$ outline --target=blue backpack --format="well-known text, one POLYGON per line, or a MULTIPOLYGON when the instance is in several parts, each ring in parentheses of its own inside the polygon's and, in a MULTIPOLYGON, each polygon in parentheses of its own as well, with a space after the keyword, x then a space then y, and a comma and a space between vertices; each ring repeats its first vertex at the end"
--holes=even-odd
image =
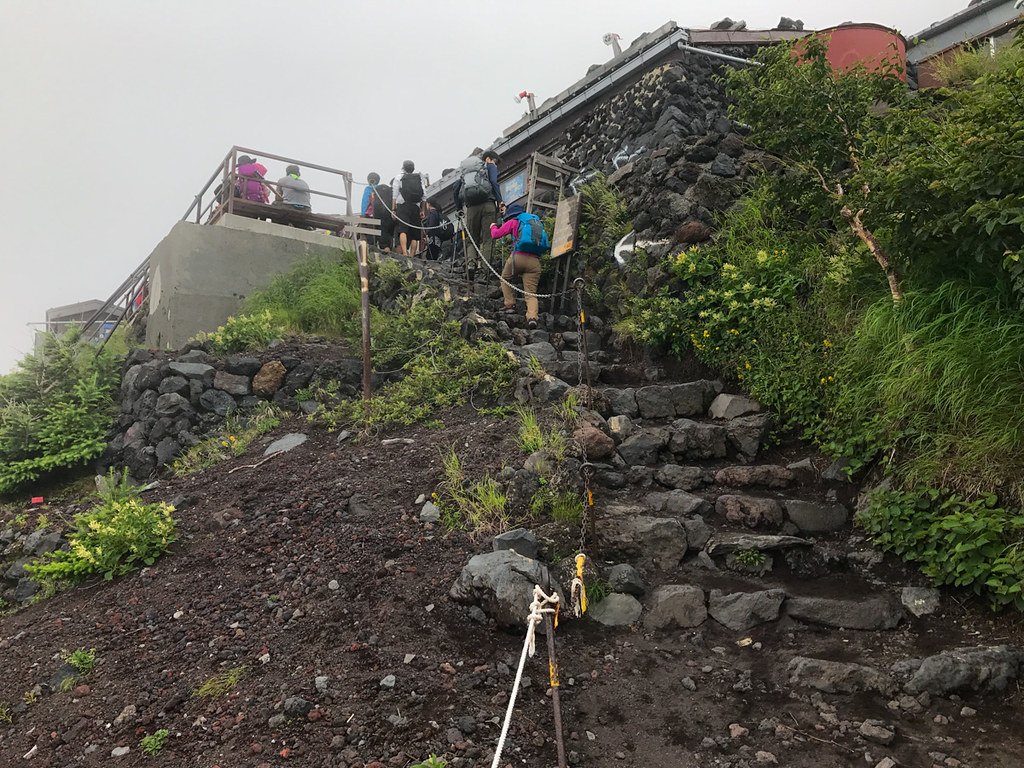
POLYGON ((539 256, 550 251, 549 239, 538 216, 526 212, 515 216, 519 223, 518 236, 512 250, 533 254, 539 256))

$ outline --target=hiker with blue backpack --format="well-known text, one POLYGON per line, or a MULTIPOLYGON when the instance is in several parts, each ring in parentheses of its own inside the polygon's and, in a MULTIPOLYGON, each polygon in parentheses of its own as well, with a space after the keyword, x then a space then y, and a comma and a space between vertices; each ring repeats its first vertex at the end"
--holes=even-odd
POLYGON ((495 224, 491 225, 491 237, 495 240, 511 235, 513 243, 511 253, 503 268, 501 287, 504 301, 503 312, 513 312, 515 308, 515 299, 510 280, 517 275, 521 275, 526 299, 528 328, 533 329, 537 327, 539 313, 537 291, 541 274, 540 257, 550 249, 548 237, 538 216, 528 213, 519 204, 511 204, 504 211, 504 222, 500 227, 495 224))

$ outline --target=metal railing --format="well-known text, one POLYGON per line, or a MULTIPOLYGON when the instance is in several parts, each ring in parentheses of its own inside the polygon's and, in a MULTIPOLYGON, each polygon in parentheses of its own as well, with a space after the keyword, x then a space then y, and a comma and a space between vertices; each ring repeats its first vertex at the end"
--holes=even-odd
MULTIPOLYGON (((246 176, 238 173, 238 157, 244 155, 299 166, 302 170, 310 169, 341 178, 341 192, 310 190, 311 200, 314 196, 332 200, 345 201, 345 215, 352 214, 351 198, 353 178, 350 172, 237 146, 233 146, 189 206, 181 221, 193 221, 198 224, 215 224, 222 215, 235 212, 236 204, 247 209, 240 215, 253 216, 263 212, 253 210, 254 203, 234 195, 235 185, 242 181, 258 181, 271 190, 276 190, 277 181, 246 176), (219 187, 213 186, 220 179, 219 187)), ((149 256, 118 286, 105 303, 84 323, 85 338, 99 342, 99 348, 122 322, 133 319, 143 308, 148 298, 149 256)), ((266 217, 271 218, 274 211, 280 211, 282 207, 266 203, 266 217)), ((341 215, 337 213, 308 214, 315 224, 316 216, 341 215)))
MULTIPOLYGON (((340 179, 341 191, 308 190, 311 198, 345 201, 345 215, 352 214, 352 190, 353 178, 350 172, 269 153, 262 152, 234 145, 196 196, 183 216, 182 221, 192 220, 200 224, 215 224, 222 215, 236 213, 236 202, 242 202, 247 210, 241 214, 251 216, 251 206, 244 205, 255 201, 246 200, 243 194, 239 194, 243 183, 259 182, 270 191, 277 191, 277 182, 270 178, 261 178, 238 174, 238 157, 244 155, 264 160, 278 161, 286 165, 297 165, 304 171, 308 169, 321 172, 340 179)), ((340 216, 340 212, 323 212, 340 216)), ((281 177, 285 175, 282 168, 281 177)))

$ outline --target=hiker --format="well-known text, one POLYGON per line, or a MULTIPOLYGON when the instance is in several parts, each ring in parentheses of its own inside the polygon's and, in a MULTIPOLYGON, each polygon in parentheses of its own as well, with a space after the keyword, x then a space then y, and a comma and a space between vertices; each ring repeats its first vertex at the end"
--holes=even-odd
POLYGON ((481 256, 490 260, 493 256, 493 244, 491 234, 491 225, 499 222, 505 207, 497 180, 497 169, 500 158, 494 151, 488 150, 481 156, 471 156, 460 163, 460 178, 455 181, 453 191, 456 208, 461 212, 465 205, 467 235, 478 245, 480 253, 467 244, 467 267, 471 282, 476 270, 481 267, 481 256))
POLYGON ((435 261, 440 259, 444 235, 449 228, 453 229, 450 222, 437 209, 431 201, 424 201, 423 231, 426 245, 424 255, 425 259, 435 261), (448 223, 447 227, 442 226, 443 221, 448 223))
POLYGON ((279 204, 307 212, 311 211, 309 185, 300 178, 300 168, 295 164, 286 166, 286 176, 281 178, 277 183, 275 204, 279 204))
POLYGON ((389 252, 394 245, 395 220, 392 214, 392 204, 393 198, 391 184, 381 184, 379 174, 371 173, 367 178, 371 185, 367 187, 369 195, 364 194, 364 198, 368 198, 365 215, 379 220, 381 233, 376 240, 376 246, 383 251, 389 252))
POLYGON ((239 177, 236 187, 240 197, 250 201, 262 203, 269 203, 269 195, 267 185, 262 181, 266 176, 267 168, 248 155, 243 155, 238 158, 236 170, 239 177))
POLYGON ((373 192, 373 188, 380 183, 380 175, 372 171, 367 177, 367 185, 364 189, 361 204, 360 212, 362 216, 370 216, 369 209, 373 192))
POLYGON ((538 319, 538 299, 536 295, 541 273, 540 256, 550 249, 548 238, 538 216, 527 213, 519 204, 512 204, 505 209, 503 226, 491 225, 490 234, 492 239, 498 239, 511 234, 513 241, 512 251, 503 268, 501 286, 504 302, 501 312, 512 312, 515 308, 515 298, 510 281, 514 275, 521 275, 526 298, 528 329, 536 329, 538 319))
POLYGON ((392 211, 397 220, 396 228, 399 234, 399 253, 404 256, 415 256, 418 251, 421 225, 420 204, 424 198, 424 189, 430 182, 423 174, 415 172, 415 165, 410 159, 403 162, 402 171, 392 182, 392 211))

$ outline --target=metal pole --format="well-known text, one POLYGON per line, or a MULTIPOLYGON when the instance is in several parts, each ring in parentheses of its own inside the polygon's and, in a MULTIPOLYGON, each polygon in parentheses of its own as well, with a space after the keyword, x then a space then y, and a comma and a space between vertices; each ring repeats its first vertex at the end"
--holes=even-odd
POLYGON ((553 621, 550 614, 545 613, 544 617, 549 659, 549 677, 552 694, 553 714, 558 761, 559 768, 567 768, 562 728, 559 687, 558 668, 555 650, 553 621))
POLYGON ((368 272, 368 247, 366 241, 355 241, 358 255, 358 261, 361 289, 362 332, 363 374, 363 395, 366 421, 369 425, 370 412, 371 372, 370 349, 370 322, 368 272))
POLYGON ((694 47, 681 42, 676 44, 679 50, 695 53, 724 60, 729 62, 743 64, 751 66, 764 66, 764 63, 741 58, 721 53, 711 50, 694 47))

